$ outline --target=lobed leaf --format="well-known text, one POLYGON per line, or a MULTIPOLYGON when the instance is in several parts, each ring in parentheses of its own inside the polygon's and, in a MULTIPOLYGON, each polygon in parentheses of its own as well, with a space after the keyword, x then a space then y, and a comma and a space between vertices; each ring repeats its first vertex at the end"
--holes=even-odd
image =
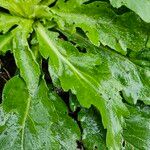
POLYGON ((131 49, 135 51, 140 51, 141 49, 146 47, 147 37, 148 39, 149 26, 147 25, 142 21, 133 13, 132 12, 126 13, 122 15, 118 15, 114 12, 109 4, 105 2, 93 2, 88 4, 80 3, 76 1, 70 0, 66 2, 62 1, 64 0, 59 0, 55 6, 50 10, 54 13, 54 17, 59 26, 62 30, 67 29, 73 30, 74 31, 77 27, 82 29, 85 33, 92 43, 99 47, 100 43, 104 44, 102 45, 106 45, 124 55, 126 55, 127 51, 127 49, 131 49))
POLYGON ((123 121, 123 116, 128 115, 128 111, 122 102, 122 98, 120 96, 118 92, 120 85, 112 79, 110 77, 108 71, 104 69, 102 72, 100 72, 103 67, 96 69, 96 65, 97 66, 104 62, 99 62, 99 58, 95 55, 89 54, 81 55, 73 46, 68 43, 59 41, 56 39, 56 35, 49 31, 50 36, 46 33, 49 32, 45 30, 42 25, 38 24, 37 31, 38 40, 40 45, 40 52, 44 58, 49 58, 49 69, 51 76, 53 80, 59 79, 62 87, 66 91, 71 90, 77 97, 81 105, 85 107, 90 107, 91 104, 95 105, 101 113, 104 127, 107 128, 107 146, 110 148, 119 149, 121 142, 121 135, 122 129, 121 125, 123 121), (110 83, 103 79, 106 78, 110 83), (113 84, 113 86, 109 85, 113 84), (109 86, 109 88, 105 88, 109 86), (110 93, 110 89, 112 90, 110 93))
POLYGON ((149 100, 150 96, 148 92, 150 88, 149 83, 146 83, 144 78, 143 71, 149 71, 140 68, 127 59, 127 58, 109 50, 100 50, 99 48, 99 53, 95 54, 89 53, 79 53, 77 49, 73 45, 66 42, 57 38, 58 35, 52 32, 46 30, 39 24, 37 28, 37 34, 40 47, 40 52, 45 59, 49 58, 49 71, 53 80, 56 85, 61 84, 61 86, 66 92, 70 89, 77 97, 81 105, 85 107, 90 107, 91 103, 98 108, 101 114, 104 127, 107 128, 107 138, 106 142, 109 149, 119 149, 121 144, 121 137, 123 118, 124 116, 128 115, 127 109, 123 103, 120 94, 121 90, 124 97, 129 103, 136 103, 138 99, 143 100, 146 104, 150 104, 149 100))
POLYGON ((14 16, 12 16, 12 15, 0 12, 0 32, 2 32, 4 34, 8 32, 13 26, 18 25, 21 20, 21 18, 14 16))
MULTIPOLYGON (((150 138, 150 131, 149 127, 150 123, 150 115, 149 106, 133 106, 127 105, 128 108, 130 112, 130 116, 125 119, 125 125, 123 128, 123 143, 121 149, 129 150, 133 149, 134 150, 143 150, 141 149, 148 150, 149 148, 150 138)), ((81 113, 80 111, 79 116, 81 123, 81 125, 83 129, 83 135, 82 139, 86 149, 99 149, 101 150, 106 149, 105 144, 104 138, 105 136, 105 131, 103 128, 101 120, 99 119, 100 115, 94 107, 92 107, 89 109, 82 108, 81 113)))
POLYGON ((40 149, 70 149, 76 150, 77 145, 75 141, 79 139, 80 133, 79 129, 75 122, 67 115, 66 107, 59 97, 51 91, 49 91, 44 81, 41 81, 37 90, 34 96, 32 97, 28 94, 28 90, 25 84, 22 79, 17 76, 8 81, 6 85, 3 92, 3 101, 2 105, 0 109, 0 147, 4 150, 10 149, 14 150, 19 149, 31 149, 35 150, 40 149))
POLYGON ((133 0, 110 0, 110 1, 113 6, 118 8, 124 5, 125 6, 132 10, 136 13, 146 22, 150 23, 150 15, 149 17, 150 11, 150 1, 148 0, 135 0, 137 1, 133 0))
MULTIPOLYGON (((77 149, 76 141, 79 140, 80 132, 76 122, 69 118, 66 114, 66 107, 57 95, 47 88, 45 81, 40 79, 42 72, 41 63, 43 58, 48 60, 48 68, 53 83, 56 88, 62 88, 65 92, 69 91, 71 107, 69 110, 74 110, 81 105, 82 109, 79 115, 83 134, 82 140, 86 149, 93 149, 97 147, 99 149, 112 149, 116 150, 125 149, 149 149, 149 106, 144 105, 150 105, 150 51, 149 24, 144 22, 149 22, 147 14, 149 6, 147 0, 141 8, 132 1, 111 0, 112 6, 119 7, 124 5, 137 13, 144 21, 142 21, 134 12, 126 12, 121 15, 117 14, 119 10, 113 9, 111 5, 107 2, 91 0, 60 0, 56 1, 52 0, 22 0, 18 1, 14 0, 0 0, 0 7, 6 9, 11 13, 4 13, 0 12, 0 54, 6 53, 9 49, 13 54, 21 77, 16 76, 9 81, 4 88, 3 97, 3 102, 0 108, 0 146, 3 150, 8 149, 77 149), (138 101, 142 101, 144 106, 139 105, 138 101), (106 136, 104 129, 107 129, 106 136), (132 106, 126 105, 126 102, 132 106), (79 102, 76 101, 76 96, 79 102)), ((139 4, 143 4, 140 0, 139 4)))

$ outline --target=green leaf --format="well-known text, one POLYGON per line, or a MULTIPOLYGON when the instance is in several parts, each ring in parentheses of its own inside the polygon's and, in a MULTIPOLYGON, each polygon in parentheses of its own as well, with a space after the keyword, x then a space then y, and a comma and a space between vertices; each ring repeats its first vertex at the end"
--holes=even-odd
POLYGON ((40 46, 40 51, 43 57, 47 59, 49 56, 49 71, 54 82, 60 82, 62 88, 66 91, 70 89, 77 97, 81 105, 85 107, 90 107, 91 103, 95 106, 100 110, 104 127, 107 128, 107 144, 108 148, 119 149, 121 142, 121 136, 123 116, 126 116, 128 113, 126 108, 122 102, 122 98, 120 95, 121 91, 126 101, 135 104, 139 98, 141 100, 146 104, 150 104, 150 96, 149 92, 150 87, 149 82, 149 71, 145 68, 141 68, 133 63, 128 58, 118 54, 108 49, 100 49, 93 46, 93 49, 97 49, 95 54, 89 53, 92 46, 87 49, 88 53, 79 53, 77 49, 73 45, 68 43, 63 40, 59 40, 56 33, 50 32, 46 30, 40 25, 38 25, 37 32, 39 42, 40 46))
POLYGON ((18 1, 13 0, 13 3, 12 0, 1 0, 0 2, 0 6, 4 8, 9 10, 12 15, 18 16, 26 18, 33 18, 37 17, 39 18, 44 17, 42 18, 47 17, 51 16, 50 15, 49 9, 48 7, 43 5, 39 5, 39 2, 42 0, 28 0, 24 1, 20 0, 18 1))
POLYGON ((98 111, 98 110, 93 107, 92 107, 88 109, 82 108, 79 114, 79 121, 81 122, 81 126, 83 130, 82 137, 82 141, 84 146, 86 150, 106 150, 106 144, 105 140, 106 132, 103 127, 101 120, 100 122, 101 117, 98 111))
POLYGON ((1 13, 0 11, 0 32, 4 33, 4 34, 10 30, 8 29, 11 29, 14 25, 18 25, 20 23, 21 19, 21 18, 15 16, 9 15, 11 14, 1 13))
POLYGON ((149 25, 143 24, 145 23, 133 13, 132 12, 126 13, 122 15, 118 15, 112 10, 111 5, 105 2, 93 2, 89 4, 84 4, 76 2, 72 0, 65 2, 61 0, 57 2, 57 4, 51 10, 55 15, 54 17, 59 26, 62 30, 67 29, 74 30, 71 32, 75 32, 76 28, 77 27, 81 28, 85 33, 92 43, 96 45, 97 47, 101 43, 108 46, 124 55, 127 53, 127 48, 131 49, 135 51, 139 51, 143 48, 146 47, 147 38, 149 29, 149 25))
MULTIPOLYGON (((123 135, 124 141, 122 147, 122 149, 129 150, 133 149, 134 150, 140 150, 144 149, 145 150, 149 150, 150 148, 150 128, 149 130, 150 122, 150 107, 148 106, 131 106, 127 105, 128 108, 130 112, 130 116, 129 117, 125 119, 125 123, 126 123, 123 129, 123 135)), ((106 149, 105 144, 105 132, 103 128, 102 123, 100 119, 100 115, 96 110, 96 109, 92 107, 89 109, 82 109, 79 115, 82 128, 83 128, 83 133, 82 137, 85 148, 90 150, 95 148, 93 147, 96 146, 98 150, 101 149, 106 149)))
POLYGON ((19 3, 22 1, 18 2, 20 1, 10 0, 0 0, 0 6, 6 9, 15 14, 15 13, 20 15, 22 12, 21 8, 19 8, 19 3))
POLYGON ((31 94, 33 95, 36 90, 37 86, 38 88, 40 74, 41 74, 40 68, 37 62, 36 63, 36 59, 29 47, 27 40, 28 35, 32 30, 32 20, 31 22, 29 21, 30 22, 25 22, 25 24, 20 25, 17 29, 15 38, 13 40, 13 51, 15 59, 17 65, 20 70, 21 77, 25 80, 26 83, 30 93, 31 94))
POLYGON ((47 86, 43 80, 41 81, 39 86, 33 98, 28 94, 28 90, 25 84, 22 79, 17 76, 8 81, 6 85, 3 92, 3 101, 2 105, 0 109, 0 146, 3 150, 7 150, 9 149, 13 150, 20 149, 31 149, 35 150, 40 149, 51 149, 55 150, 62 149, 71 149, 76 150, 77 145, 75 141, 79 139, 80 134, 79 129, 75 122, 67 115, 67 109, 65 105, 57 95, 48 90, 47 86))
POLYGON ((54 2, 56 1, 54 0, 42 0, 41 3, 41 4, 46 5, 48 6, 54 2))
MULTIPOLYGON (((72 149, 77 150, 77 141, 81 139, 79 125, 68 116, 66 107, 57 95, 51 91, 52 88, 60 89, 64 92, 70 93, 70 104, 69 111, 73 111, 78 112, 78 107, 82 107, 80 114, 79 120, 83 129, 83 135, 82 139, 85 148, 90 150, 95 148, 102 149, 118 150, 123 149, 149 149, 149 116, 150 94, 150 41, 149 34, 150 28, 149 24, 143 21, 149 18, 147 14, 149 5, 145 1, 144 5, 132 5, 136 2, 124 0, 121 4, 121 0, 111 1, 115 7, 125 6, 136 12, 136 14, 124 7, 127 11, 123 13, 122 8, 118 9, 113 8, 108 0, 56 0, 0 0, 0 55, 5 53, 9 50, 13 53, 19 75, 11 79, 6 84, 3 94, 3 102, 0 107, 0 148, 5 150, 10 149, 14 150, 21 149, 72 149), (48 82, 52 80, 53 85, 49 85, 50 91, 44 80, 40 78, 43 74, 42 69, 48 78, 48 82), (48 68, 51 78, 48 76, 45 63, 42 59, 48 60, 48 68), (131 106, 126 105, 126 102, 131 106)), ((8 74, 4 63, 0 71, 0 78, 8 74)), ((142 4, 144 1, 138 4, 142 4)))
POLYGON ((115 149, 119 149, 121 142, 121 135, 122 129, 121 125, 123 122, 122 116, 128 115, 128 111, 122 102, 122 98, 119 94, 120 86, 115 80, 110 78, 109 71, 104 69, 107 65, 102 62, 97 55, 89 54, 81 54, 70 44, 66 42, 57 40, 56 37, 57 37, 54 33, 50 32, 48 36, 48 31, 43 28, 40 24, 38 24, 37 31, 38 38, 40 46, 40 52, 44 58, 49 58, 49 69, 52 79, 59 78, 62 88, 66 91, 71 90, 77 97, 81 105, 85 107, 90 107, 92 104, 98 108, 101 113, 104 126, 107 130, 107 145, 111 150, 111 148, 115 149), (101 62, 104 65, 100 66, 101 62), (107 79, 108 80, 104 80, 104 78, 107 79), (97 65, 97 70, 96 68, 97 65))
POLYGON ((69 105, 72 112, 75 112, 79 107, 80 109, 80 105, 75 95, 73 95, 70 91, 69 96, 69 105))
POLYGON ((136 53, 134 52, 130 52, 129 56, 131 61, 140 66, 148 69, 150 68, 150 49, 145 49, 141 50, 141 51, 136 53))
POLYGON ((27 44, 27 41, 25 40, 20 39, 20 34, 19 34, 16 40, 15 38, 14 42, 13 46, 14 46, 13 50, 15 58, 16 63, 18 67, 20 70, 21 77, 25 80, 26 83, 30 93, 31 94, 33 95, 37 88, 39 83, 40 70, 39 65, 38 65, 34 56, 32 53, 32 52, 27 44))
POLYGON ((133 0, 110 0, 110 1, 113 6, 118 8, 124 5, 125 6, 132 10, 136 13, 146 22, 150 23, 150 14, 149 16, 150 12, 150 1, 148 0, 135 0, 137 1, 133 0))
POLYGON ((128 106, 128 108, 131 114, 129 118, 126 119, 126 125, 124 129, 124 133, 123 134, 125 142, 125 150, 129 150, 133 149, 138 150, 149 150, 150 148, 150 127, 149 129, 150 123, 150 108, 149 106, 145 106, 142 108, 138 107, 134 107, 128 106))
POLYGON ((132 51, 129 55, 129 59, 128 57, 123 57, 103 47, 100 49, 96 47, 95 48, 92 44, 82 37, 76 34, 69 35, 69 33, 63 32, 71 42, 74 41, 75 43, 74 45, 79 48, 80 48, 80 52, 82 49, 86 49, 87 52, 96 54, 99 53, 100 55, 99 57, 104 59, 105 64, 107 62, 109 68, 106 69, 110 70, 111 74, 111 76, 122 84, 124 88, 120 89, 121 95, 122 93, 125 99, 125 100, 129 102, 129 103, 136 104, 136 103, 138 99, 143 101, 144 103, 149 105, 150 103, 150 93, 149 95, 150 88, 150 84, 149 80, 150 76, 149 61, 149 49, 142 50, 142 51, 137 53, 132 51), (107 51, 108 52, 103 52, 103 50, 107 51))
POLYGON ((68 39, 68 41, 73 42, 75 43, 75 47, 78 48, 80 48, 81 52, 83 50, 87 50, 85 51, 91 53, 95 54, 99 53, 100 49, 99 51, 99 48, 98 48, 92 44, 89 40, 79 33, 76 33, 72 34, 68 31, 64 30, 66 31, 60 30, 61 33, 65 35, 68 39))
MULTIPOLYGON (((129 57, 124 57, 114 52, 107 48, 102 47, 100 48, 96 48, 98 47, 92 45, 89 41, 80 35, 78 34, 69 34, 69 32, 63 31, 63 32, 67 37, 70 42, 74 41, 75 43, 74 45, 81 50, 85 48, 88 53, 99 54, 100 59, 103 59, 103 63, 106 64, 105 69, 110 71, 112 78, 121 83, 120 84, 124 87, 120 88, 120 92, 122 93, 125 100, 132 104, 136 104, 137 100, 141 100, 146 104, 150 105, 150 93, 149 95, 150 87, 150 81, 149 83, 150 73, 149 62, 150 56, 149 54, 150 50, 148 49, 144 49, 139 52, 136 52, 132 51, 129 53, 129 57)), ((107 79, 108 78, 104 79, 107 80, 107 79)))
POLYGON ((5 54, 7 51, 12 49, 12 42, 13 34, 11 33, 7 33, 9 34, 1 35, 0 36, 0 53, 5 54))

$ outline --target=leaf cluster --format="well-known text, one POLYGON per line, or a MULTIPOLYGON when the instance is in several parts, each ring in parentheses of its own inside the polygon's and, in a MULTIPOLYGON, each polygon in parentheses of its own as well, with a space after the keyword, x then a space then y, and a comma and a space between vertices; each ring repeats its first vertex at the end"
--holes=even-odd
POLYGON ((129 150, 133 149, 138 150, 149 150, 150 148, 150 85, 150 0, 109 0, 42 0, 0 0, 0 55, 4 56, 8 51, 12 53, 17 67, 15 75, 5 85, 2 96, 2 103, 0 106, 0 147, 3 150, 22 150, 27 149, 40 150, 77 149, 77 143, 81 142, 84 149, 90 150, 95 149, 102 150, 106 149, 113 150, 129 150), (60 98, 55 89, 61 89, 63 93, 67 92, 69 99, 66 106, 67 97, 60 98), (48 73, 45 73, 42 63, 44 59, 48 64, 48 73), (68 109, 77 116, 72 118, 68 114, 68 109), (50 83, 44 77, 50 74, 50 83))

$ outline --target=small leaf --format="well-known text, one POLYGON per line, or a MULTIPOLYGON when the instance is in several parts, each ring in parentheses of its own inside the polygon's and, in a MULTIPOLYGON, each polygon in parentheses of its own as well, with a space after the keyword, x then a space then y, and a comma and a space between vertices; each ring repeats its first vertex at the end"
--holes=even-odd
POLYGON ((81 123, 81 126, 83 130, 82 137, 83 144, 86 149, 87 150, 107 150, 106 145, 105 139, 106 133, 106 132, 103 127, 101 120, 100 122, 101 117, 97 109, 93 107, 92 107, 88 109, 82 108, 79 114, 79 119, 81 123))
POLYGON ((124 146, 126 150, 136 149, 139 150, 143 149, 144 150, 149 150, 150 148, 150 114, 150 107, 148 106, 142 107, 144 108, 128 106, 128 108, 130 112, 130 117, 126 119, 126 127, 125 125, 123 136, 124 136, 125 144, 124 146))
POLYGON ((80 105, 75 95, 73 95, 70 91, 69 96, 69 104, 71 111, 75 112, 79 107, 80 109, 80 105))

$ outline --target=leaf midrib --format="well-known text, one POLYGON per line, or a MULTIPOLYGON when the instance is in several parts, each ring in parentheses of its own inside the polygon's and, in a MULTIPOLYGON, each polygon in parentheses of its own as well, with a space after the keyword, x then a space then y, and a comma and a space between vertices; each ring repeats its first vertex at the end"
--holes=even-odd
MULTIPOLYGON (((51 46, 51 49, 58 57, 59 58, 69 66, 75 73, 87 83, 97 92, 99 93, 99 92, 96 86, 95 86, 85 77, 80 73, 81 72, 77 70, 68 60, 63 57, 52 42, 49 38, 47 34, 46 34, 42 25, 40 24, 38 24, 38 29, 37 27, 38 31, 45 41, 49 46, 50 48, 51 46)), ((98 81, 97 84, 98 85, 99 85, 98 81)))
POLYGON ((24 115, 22 123, 21 136, 21 150, 24 150, 24 133, 25 125, 29 112, 31 101, 31 100, 32 99, 30 95, 28 99, 27 102, 28 100, 27 104, 24 115))

